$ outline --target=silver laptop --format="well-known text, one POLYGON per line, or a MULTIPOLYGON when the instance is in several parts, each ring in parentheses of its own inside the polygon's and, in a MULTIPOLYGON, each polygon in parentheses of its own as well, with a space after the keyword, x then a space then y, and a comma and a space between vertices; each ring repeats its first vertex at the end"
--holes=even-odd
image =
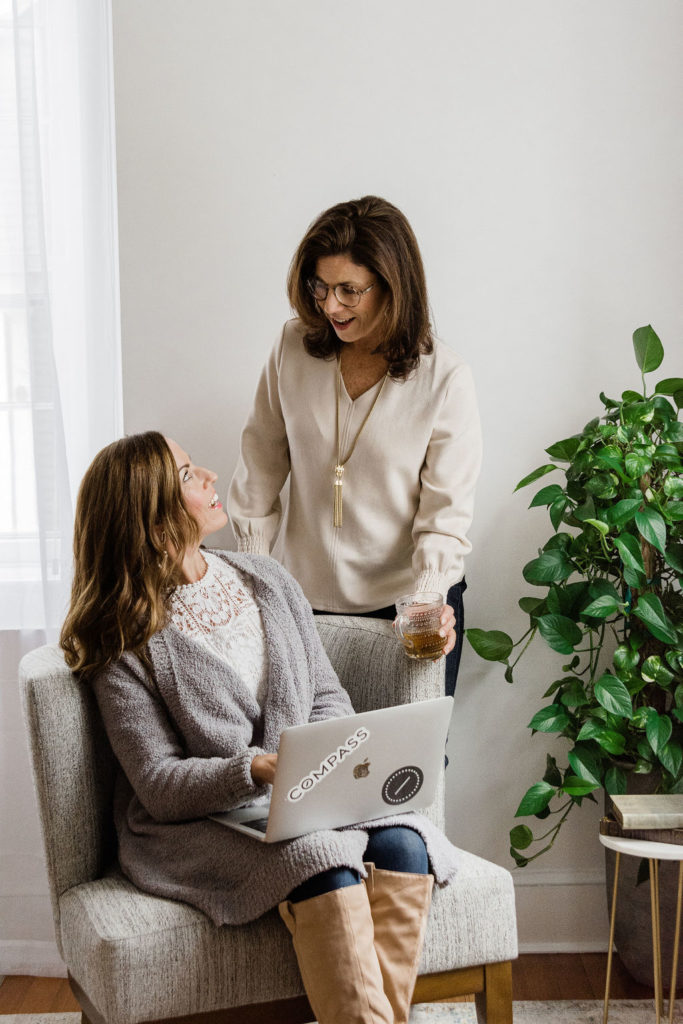
POLYGON ((442 767, 453 702, 453 697, 441 697, 288 728, 281 733, 276 775, 269 803, 262 803, 211 815, 213 820, 265 842, 275 842, 323 829, 335 828, 427 806, 432 803, 442 767))

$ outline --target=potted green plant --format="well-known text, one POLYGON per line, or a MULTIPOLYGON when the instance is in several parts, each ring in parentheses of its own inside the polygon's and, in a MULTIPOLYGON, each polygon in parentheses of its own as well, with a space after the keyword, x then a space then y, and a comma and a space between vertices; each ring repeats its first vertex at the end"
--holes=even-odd
POLYGON ((467 629, 468 641, 480 657, 505 664, 505 679, 513 684, 520 659, 538 635, 560 658, 552 660, 542 705, 528 724, 533 733, 557 734, 568 741, 567 765, 561 767, 548 753, 542 777, 524 792, 515 817, 534 817, 542 823, 536 837, 528 824, 518 824, 510 831, 511 855, 521 868, 551 848, 569 812, 604 788, 608 794, 623 793, 636 775, 653 792, 683 792, 683 423, 683 377, 662 380, 648 393, 645 377, 661 365, 664 347, 650 325, 635 330, 633 344, 642 382, 640 389, 625 391, 619 399, 599 395, 604 409, 583 430, 544 449, 551 458, 519 482, 516 491, 552 473, 564 479, 543 485, 528 506, 547 508, 553 532, 521 574, 537 592, 523 596, 518 604, 528 618, 527 628, 516 642, 502 630, 467 629))

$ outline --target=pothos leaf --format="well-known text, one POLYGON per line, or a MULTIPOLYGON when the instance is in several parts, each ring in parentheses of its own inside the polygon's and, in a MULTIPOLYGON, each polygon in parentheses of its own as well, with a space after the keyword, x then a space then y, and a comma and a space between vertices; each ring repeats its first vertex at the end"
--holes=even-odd
POLYGON ((663 360, 664 352, 662 343, 650 324, 637 329, 633 335, 633 343, 637 364, 643 373, 648 373, 658 368, 663 360))
POLYGON ((645 539, 662 553, 665 553, 666 543, 666 524, 661 514, 652 508, 647 507, 635 513, 635 520, 636 526, 640 533, 645 539))
POLYGON ((633 710, 631 697, 624 683, 618 678, 606 672, 595 685, 595 696, 598 702, 609 712, 630 719, 633 714, 633 710))
POLYGON ((678 638, 676 629, 666 613, 659 598, 655 594, 647 593, 640 596, 638 603, 633 612, 645 624, 652 635, 666 643, 675 644, 678 638))
POLYGON ((553 786, 545 782, 537 782, 528 789, 521 801, 514 817, 518 817, 537 814, 546 808, 556 791, 553 786))
POLYGON ((485 660, 506 662, 513 648, 513 641, 507 634, 501 631, 493 630, 488 631, 476 628, 469 628, 465 632, 469 642, 477 654, 485 660))
POLYGON ((513 493, 552 471, 559 468, 553 464, 546 464, 538 468, 522 479, 516 486, 513 493))

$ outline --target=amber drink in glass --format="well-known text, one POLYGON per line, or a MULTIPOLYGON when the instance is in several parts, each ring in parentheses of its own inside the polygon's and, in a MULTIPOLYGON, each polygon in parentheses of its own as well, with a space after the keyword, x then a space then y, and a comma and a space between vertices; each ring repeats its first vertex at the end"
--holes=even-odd
POLYGON ((435 660, 441 656, 447 639, 440 634, 441 624, 441 615, 445 601, 440 593, 422 592, 403 596, 396 601, 397 617, 395 625, 397 634, 402 642, 406 656, 418 660, 435 660))

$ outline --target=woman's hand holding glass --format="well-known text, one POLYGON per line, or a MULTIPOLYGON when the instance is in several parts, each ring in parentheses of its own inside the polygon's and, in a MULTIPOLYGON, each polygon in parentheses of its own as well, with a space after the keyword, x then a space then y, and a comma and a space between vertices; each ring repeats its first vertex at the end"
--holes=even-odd
POLYGON ((251 765, 251 775, 255 782, 260 785, 267 784, 273 784, 276 772, 278 755, 273 753, 254 756, 251 765))
POLYGON ((455 620, 454 610, 451 605, 445 604, 441 614, 441 628, 440 632, 446 637, 446 643, 442 652, 442 656, 449 654, 453 649, 456 643, 455 620))
POLYGON ((394 629, 408 657, 419 660, 438 660, 449 654, 456 645, 455 616, 453 607, 448 604, 441 604, 443 598, 441 594, 434 592, 417 592, 397 599, 396 604, 397 616, 393 623, 394 629))

